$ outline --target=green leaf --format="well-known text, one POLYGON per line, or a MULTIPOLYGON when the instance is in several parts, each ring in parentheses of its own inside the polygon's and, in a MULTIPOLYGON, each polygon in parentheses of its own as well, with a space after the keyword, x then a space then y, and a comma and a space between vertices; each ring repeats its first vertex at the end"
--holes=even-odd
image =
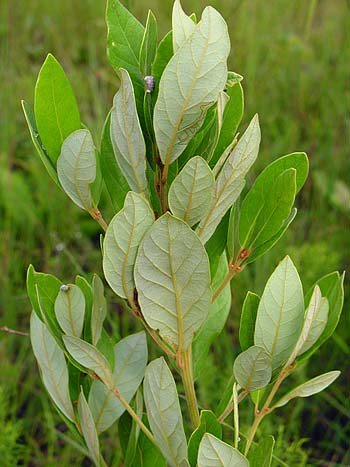
POLYGON ((217 269, 219 264, 220 258, 226 247, 229 219, 229 212, 227 212, 217 227, 214 233, 205 245, 206 250, 209 258, 210 264, 211 278, 215 277, 217 269))
POLYGON ((192 434, 189 440, 188 447, 188 457, 191 467, 197 467, 197 459, 199 447, 202 438, 205 433, 209 433, 213 435, 217 438, 221 439, 222 435, 222 430, 221 425, 218 421, 214 413, 208 410, 202 410, 200 414, 200 421, 199 425, 196 429, 192 434))
POLYGON ((273 370, 286 362, 294 348, 298 339, 303 325, 304 317, 304 302, 302 286, 298 273, 293 263, 287 255, 279 264, 268 280, 259 304, 256 321, 254 339, 255 345, 262 347, 272 356, 272 366, 273 370))
POLYGON ((209 262, 204 247, 196 235, 186 223, 166 213, 157 220, 147 232, 142 241, 137 254, 134 274, 138 297, 142 313, 146 321, 151 328, 158 330, 163 339, 176 347, 179 354, 185 351, 192 342, 193 335, 205 320, 208 314, 211 296, 209 262))
POLYGON ((241 192, 245 183, 244 178, 257 157, 260 143, 260 130, 258 116, 255 115, 245 132, 238 142, 231 151, 216 181, 213 200, 206 216, 200 223, 197 232, 203 243, 206 243, 214 232, 221 219, 236 200, 241 192))
POLYGON ((83 293, 85 300, 85 309, 84 328, 83 339, 88 342, 92 342, 91 325, 91 316, 94 298, 93 294, 93 290, 90 284, 84 277, 77 275, 75 279, 75 284, 80 288, 83 293))
POLYGON ((87 446, 91 457, 97 467, 100 467, 100 449, 98 436, 93 418, 89 407, 85 397, 82 388, 78 400, 78 411, 82 433, 84 437, 87 446))
POLYGON ((290 168, 276 178, 272 177, 269 179, 265 178, 264 184, 259 183, 254 185, 245 198, 242 204, 239 225, 239 237, 242 249, 246 249, 250 255, 257 248, 263 245, 278 233, 283 226, 291 211, 294 202, 296 190, 296 169, 290 168))
POLYGON ((145 144, 136 109, 134 92, 132 83, 128 72, 124 69, 120 68, 121 85, 113 100, 113 107, 111 111, 110 134, 116 159, 121 170, 131 189, 137 192, 143 192, 147 189, 146 168, 146 153, 145 144))
POLYGON ((95 206, 91 194, 90 186, 94 181, 96 177, 96 157, 94 144, 90 132, 84 129, 80 129, 72 133, 64 140, 60 155, 57 161, 57 171, 59 180, 64 190, 71 199, 76 204, 81 208, 89 212, 95 206))
POLYGON ((225 107, 223 115, 221 128, 216 146, 209 165, 213 168, 224 152, 229 146, 234 139, 236 133, 244 111, 244 98, 242 86, 240 83, 231 86, 227 86, 227 96, 230 98, 225 107))
POLYGON ((79 364, 95 373, 109 388, 113 388, 112 374, 108 363, 106 359, 99 350, 92 345, 78 338, 71 336, 63 336, 64 343, 69 353, 79 364))
MULTIPOLYGON (((115 365, 113 373, 113 387, 119 391, 128 403, 129 403, 134 396, 143 379, 147 362, 148 355, 146 337, 144 332, 140 332, 129 336, 123 339, 115 345, 114 349, 115 361, 115 365)), ((124 407, 111 391, 103 384, 99 381, 93 381, 89 395, 89 404, 99 433, 108 429, 125 411, 124 407)))
POLYGON ((237 356, 234 363, 233 370, 235 378, 238 384, 248 392, 253 392, 266 386, 267 386, 271 379, 272 373, 272 364, 271 357, 263 348, 256 346, 252 346, 237 356))
POLYGON ((190 37, 170 60, 163 73, 159 87, 159 93, 154 112, 154 125, 156 138, 162 162, 167 166, 178 158, 183 151, 194 134, 200 127, 204 119, 206 110, 215 102, 226 81, 227 71, 226 61, 229 53, 230 43, 226 23, 218 12, 211 7, 207 7, 204 11, 201 20, 190 37))
POLYGON ((248 292, 245 299, 243 304, 240 322, 239 333, 239 340, 242 351, 246 350, 250 347, 254 345, 254 333, 256 318, 260 300, 259 296, 249 291, 248 292))
POLYGON ((139 440, 138 444, 137 449, 138 458, 140 459, 138 465, 145 467, 166 467, 167 465, 165 460, 163 456, 157 447, 145 436, 143 432, 140 432, 139 440))
POLYGON ((83 329, 85 312, 85 298, 80 288, 73 284, 61 286, 60 290, 55 301, 55 313, 58 323, 65 334, 77 337, 81 337, 83 329))
POLYGON ((176 387, 174 379, 164 359, 161 357, 151 362, 146 369, 144 384, 144 398, 146 406, 149 423, 153 434, 160 450, 171 467, 179 467, 182 462, 187 459, 187 445, 176 387))
MULTIPOLYGON (((313 345, 302 355, 297 358, 300 361, 307 359, 327 340, 331 337, 335 330, 339 321, 343 306, 344 298, 344 288, 343 290, 344 274, 341 277, 338 272, 333 272, 321 278, 317 283, 321 291, 323 297, 327 298, 329 306, 328 320, 325 328, 321 335, 313 345)), ((309 300, 313 289, 311 289, 306 295, 306 302, 309 300)))
MULTIPOLYGON (((133 419, 131 429, 128 433, 128 441, 124 458, 125 467, 134 467, 136 459, 136 452, 138 440, 140 432, 140 427, 133 419)), ((141 389, 139 389, 136 394, 135 400, 136 412, 137 416, 142 420, 143 410, 143 398, 141 389)), ((120 428, 122 421, 121 421, 118 428, 120 428)))
POLYGON ((139 245, 142 239, 154 222, 154 215, 148 203, 143 196, 133 192, 129 192, 126 197, 124 207, 111 221, 107 230, 103 246, 103 267, 105 276, 107 281, 115 293, 124 298, 127 298, 131 306, 134 301, 133 295, 134 295, 135 284, 133 275, 136 256, 139 245))
POLYGON ((337 379, 340 374, 340 371, 331 371, 316 377, 302 384, 289 392, 285 395, 277 402, 273 405, 273 409, 286 405, 291 399, 299 397, 308 397, 318 393, 325 389, 337 379))
POLYGON ((173 55, 172 35, 172 31, 169 31, 160 42, 158 46, 155 58, 152 69, 152 74, 155 79, 155 89, 152 95, 152 101, 154 105, 158 97, 159 87, 159 83, 162 75, 168 63, 173 55))
POLYGON ((70 421, 74 422, 75 418, 74 411, 70 397, 69 390, 68 372, 64 354, 50 333, 47 327, 38 317, 35 313, 32 313, 30 323, 30 335, 33 351, 41 371, 42 378, 45 386, 50 396, 59 409, 70 421))
POLYGON ((139 63, 140 61, 140 69, 143 76, 148 76, 152 74, 152 66, 155 59, 157 48, 157 37, 158 33, 157 26, 157 22, 155 17, 151 10, 149 9, 144 34, 141 46, 139 63))
POLYGON ((105 357, 109 364, 110 368, 114 368, 115 358, 114 353, 114 349, 111 338, 109 336, 105 329, 102 329, 101 337, 96 345, 96 347, 105 357))
MULTIPOLYGON (((193 369, 195 378, 199 375, 205 364, 209 350, 211 345, 221 333, 224 327, 231 308, 231 293, 229 284, 228 284, 215 302, 210 305, 208 316, 196 334, 193 341, 193 369)), ((228 271, 228 266, 225 252, 220 258, 218 267, 212 283, 212 289, 216 290, 224 279, 228 271)))
POLYGON ((57 186, 61 188, 58 178, 55 166, 49 157, 44 146, 43 145, 37 129, 37 126, 34 113, 32 109, 26 102, 22 100, 21 102, 23 110, 30 133, 34 146, 38 153, 45 167, 49 174, 56 184, 57 186))
POLYGON ((110 112, 106 119, 102 133, 100 148, 100 156, 102 176, 105 183, 112 202, 113 208, 117 212, 123 208, 125 198, 127 193, 130 189, 126 180, 120 169, 115 157, 110 135, 110 112))
POLYGON ((214 177, 208 165, 202 157, 197 156, 189 160, 189 161, 175 179, 170 188, 168 196, 169 204, 170 208, 174 215, 185 221, 191 226, 200 221, 207 211, 211 201, 214 182, 214 177))
POLYGON ((190 17, 186 15, 182 8, 181 4, 179 0, 175 0, 173 7, 172 16, 173 43, 173 49, 175 54, 192 34, 194 32, 196 25, 190 17))
POLYGON ((203 437, 199 447, 198 462, 198 467, 249 467, 248 461, 238 450, 218 439, 214 436, 206 432, 203 437))
POLYGON ((80 116, 75 97, 70 84, 61 66, 52 54, 48 55, 39 73, 35 89, 35 101, 34 108, 37 127, 42 144, 51 161, 55 165, 61 150, 61 147, 65 139, 73 132, 81 128, 80 116))
POLYGON ((103 323, 106 317, 107 311, 107 305, 106 300, 104 294, 104 287, 102 282, 98 275, 94 274, 92 283, 93 291, 93 296, 94 296, 91 315, 91 326, 92 344, 96 345, 100 338, 103 328, 103 323))
POLYGON ((259 441, 258 445, 252 445, 249 451, 248 458, 250 467, 270 467, 272 460, 272 455, 275 442, 273 436, 268 436, 259 441))
POLYGON ((142 105, 144 92, 144 85, 141 73, 139 67, 139 56, 144 34, 144 28, 140 22, 123 6, 119 0, 108 0, 106 14, 106 19, 108 31, 107 38, 107 54, 109 61, 117 73, 121 67, 127 70, 131 78, 134 87, 137 105, 138 109, 142 109, 142 105))

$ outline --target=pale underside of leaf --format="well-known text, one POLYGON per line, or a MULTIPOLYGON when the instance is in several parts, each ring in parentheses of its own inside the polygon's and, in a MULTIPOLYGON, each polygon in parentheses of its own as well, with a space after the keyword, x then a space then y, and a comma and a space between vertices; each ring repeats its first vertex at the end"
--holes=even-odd
POLYGON ((77 337, 81 337, 84 323, 85 307, 85 300, 84 295, 80 288, 73 284, 67 286, 69 290, 61 289, 59 292, 55 301, 55 313, 57 320, 65 334, 77 337))
POLYGON ((234 363, 234 376, 239 385, 250 392, 255 391, 264 387, 269 383, 272 375, 272 367, 270 355, 262 348, 257 346, 253 346, 241 353, 236 359, 234 363))
POLYGON ((78 401, 78 412, 80 420, 81 429, 87 446, 90 454, 96 466, 100 465, 99 458, 100 460, 100 449, 98 437, 94 421, 89 407, 83 392, 83 390, 81 390, 78 401))
POLYGON ((94 296, 91 314, 91 324, 92 342, 95 346, 100 339, 103 328, 103 323, 106 317, 107 312, 107 308, 106 299, 104 295, 104 287, 102 282, 98 275, 95 274, 93 278, 92 284, 93 288, 93 296, 94 296))
POLYGON ((183 10, 181 4, 179 0, 175 0, 173 8, 172 17, 173 44, 174 54, 180 48, 191 35, 194 31, 196 26, 194 22, 183 10))
POLYGON ((236 449, 220 440, 214 436, 208 433, 205 433, 200 444, 198 458, 198 467, 249 467, 249 464, 246 458, 236 449))
POLYGON ((91 197, 90 186, 94 181, 96 177, 96 160, 95 149, 91 134, 88 130, 81 129, 75 131, 66 138, 63 143, 60 156, 57 161, 57 172, 60 183, 67 194, 78 206, 85 210, 90 211, 93 207, 93 202, 91 197))

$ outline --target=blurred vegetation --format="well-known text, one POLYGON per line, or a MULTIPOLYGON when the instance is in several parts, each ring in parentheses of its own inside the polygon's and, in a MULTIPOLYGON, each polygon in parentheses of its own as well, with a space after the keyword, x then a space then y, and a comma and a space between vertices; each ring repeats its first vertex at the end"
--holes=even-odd
MULTIPOLYGON (((349 152, 350 90, 350 4, 345 0, 270 0, 183 0, 184 9, 199 12, 208 3, 219 9, 228 22, 232 44, 230 68, 244 76, 246 108, 242 129, 255 112, 259 112, 263 136, 260 156, 249 181, 269 162, 278 156, 297 150, 305 150, 310 158, 310 177, 298 201, 299 213, 286 236, 270 253, 245 270, 233 284, 234 307, 226 331, 213 350, 205 372, 200 379, 200 399, 203 404, 214 408, 231 370, 234 357, 238 352, 237 333, 241 305, 248 288, 260 294, 267 278, 283 255, 289 253, 300 270, 306 290, 319 277, 335 269, 349 270, 350 164, 349 152)), ((30 309, 25 289, 25 271, 31 261, 38 270, 53 273, 62 279, 71 280, 76 273, 100 272, 99 228, 53 185, 35 154, 20 106, 22 97, 32 103, 36 76, 47 53, 52 52, 63 65, 76 93, 84 123, 90 128, 98 145, 100 131, 119 83, 105 56, 106 30, 104 20, 105 0, 22 0, 20 4, 11 0, 0 0, 0 98, 1 106, 0 129, 0 325, 27 331, 30 309)), ((275 466, 350 466, 350 383, 349 302, 347 298, 342 318, 335 336, 300 374, 311 376, 333 369, 343 369, 342 376, 324 393, 313 398, 291 403, 290 408, 276 413, 277 418, 262 425, 262 432, 273 432, 277 438, 275 466)), ((43 389, 27 337, 0 333, 0 466, 14 466, 91 465, 65 434, 65 428, 54 412, 43 389)), ((125 0, 124 4, 144 23, 148 7, 157 14, 161 36, 170 29, 172 0, 150 0, 147 4, 138 0, 125 0)), ((123 333, 131 326, 128 317, 117 315, 112 308, 109 318, 113 330, 123 333)), ((103 199, 108 218, 112 214, 107 195, 103 199)), ((243 416, 243 430, 252 414, 248 413, 243 416)), ((106 438, 106 445, 113 445, 113 438, 106 438)))

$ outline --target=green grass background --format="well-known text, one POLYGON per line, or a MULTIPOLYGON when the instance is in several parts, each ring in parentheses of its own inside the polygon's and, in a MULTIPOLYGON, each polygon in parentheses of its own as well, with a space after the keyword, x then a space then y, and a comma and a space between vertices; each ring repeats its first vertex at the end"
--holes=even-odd
MULTIPOLYGON (((250 182, 264 166, 278 156, 297 150, 306 150, 310 159, 310 177, 298 200, 299 213, 284 239, 268 254, 249 267, 233 284, 233 308, 227 328, 209 356, 205 377, 200 378, 199 393, 202 404, 213 408, 230 373, 234 356, 238 353, 237 332, 241 304, 248 289, 260 294, 269 275, 282 257, 288 253, 297 264, 306 290, 320 276, 336 269, 349 269, 350 165, 349 151, 350 69, 350 2, 343 0, 218 0, 214 1, 182 0, 186 12, 199 12, 208 3, 219 9, 228 22, 232 45, 230 68, 244 76, 246 109, 241 131, 255 112, 259 112, 262 129, 261 154, 250 176, 250 182)), ((63 65, 76 93, 83 120, 91 130, 97 144, 104 119, 119 83, 105 56, 104 0, 0 0, 0 7, 0 285, 0 324, 27 332, 30 308, 25 289, 25 272, 30 261, 37 268, 71 282, 75 274, 101 270, 98 246, 99 228, 61 192, 51 182, 34 151, 20 106, 22 97, 32 103, 36 76, 47 53, 52 52, 63 65)), ((342 319, 334 336, 290 384, 332 369, 342 369, 342 376, 327 391, 313 398, 291 403, 263 425, 259 435, 272 432, 277 438, 275 466, 350 466, 350 381, 349 302, 346 301, 342 319)), ((90 462, 71 442, 43 389, 28 338, 0 333, 0 463, 1 467, 24 466, 90 466, 90 462)), ((123 3, 144 23, 148 7, 156 13, 162 35, 170 29, 172 0, 130 0, 123 3)), ((125 333, 132 325, 127 316, 119 316, 112 307, 108 320, 115 332, 125 333)), ((102 444, 111 453, 115 442, 112 433, 102 444)), ((242 431, 251 418, 248 406, 244 406, 242 431)), ((107 217, 112 214, 106 195, 103 202, 107 217)))

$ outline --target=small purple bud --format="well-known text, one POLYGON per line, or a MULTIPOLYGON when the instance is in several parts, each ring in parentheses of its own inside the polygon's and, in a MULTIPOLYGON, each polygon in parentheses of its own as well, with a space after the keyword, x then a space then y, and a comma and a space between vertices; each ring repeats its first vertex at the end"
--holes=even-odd
POLYGON ((155 80, 153 76, 145 76, 144 79, 144 81, 146 85, 146 93, 152 93, 155 87, 155 80))

